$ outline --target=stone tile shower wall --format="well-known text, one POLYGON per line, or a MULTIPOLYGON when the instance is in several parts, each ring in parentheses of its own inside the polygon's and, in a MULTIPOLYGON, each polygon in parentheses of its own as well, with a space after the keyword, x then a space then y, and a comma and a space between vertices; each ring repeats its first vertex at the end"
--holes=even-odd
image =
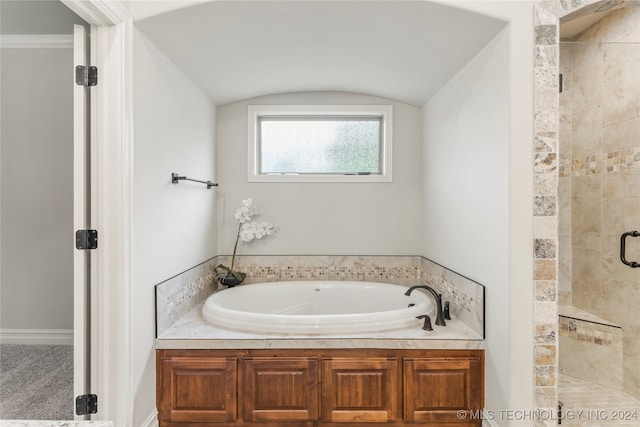
POLYGON ((560 345, 561 349, 559 363, 561 372, 568 375, 611 388, 621 390, 623 385, 623 338, 622 329, 618 326, 564 316, 560 314, 559 320, 560 328, 560 345), (578 358, 578 354, 583 356, 578 358))
MULTIPOLYGON (((619 259, 619 243, 622 232, 640 229, 640 78, 640 6, 615 10, 571 40, 561 44, 561 64, 566 89, 560 96, 561 121, 560 198, 568 201, 564 207, 568 212, 560 222, 560 237, 566 241, 560 253, 562 270, 561 303, 578 307, 621 326, 623 334, 624 391, 640 398, 640 373, 637 368, 640 363, 640 317, 636 314, 640 299, 640 271, 624 266, 619 259)), ((640 239, 628 239, 627 259, 640 260, 640 239)), ((562 352, 569 350, 562 346, 562 352)))
MULTIPOLYGON (((245 284, 279 281, 306 280, 349 280, 393 283, 409 286, 420 283, 428 283, 443 295, 443 299, 451 302, 451 313, 460 319, 479 335, 484 337, 484 286, 421 257, 415 256, 241 256, 236 259, 236 269, 247 273, 245 284)), ((161 333, 181 317, 206 299, 218 286, 213 275, 213 270, 219 263, 229 265, 231 260, 229 256, 220 256, 157 285, 156 286, 156 304, 157 334, 161 333)))
MULTIPOLYGON (((558 212, 559 138, 559 99, 558 92, 559 62, 559 21, 561 17, 586 15, 599 10, 615 9, 625 6, 626 1, 614 0, 538 0, 535 7, 534 28, 535 39, 534 54, 535 79, 534 134, 535 151, 534 158, 534 198, 533 202, 534 218, 534 294, 535 298, 534 333, 535 352, 534 373, 534 392, 536 409, 555 410, 557 403, 558 342, 559 328, 557 319, 558 279, 564 277, 558 268, 558 248, 563 240, 562 232, 558 233, 558 212), (552 257, 547 250, 544 255, 538 251, 538 247, 556 245, 552 257)), ((536 420, 536 426, 555 426, 555 420, 536 420)), ((568 298, 562 288, 561 297, 568 298)))
MULTIPOLYGON (((534 224, 534 303, 534 394, 536 407, 550 413, 557 407, 558 337, 557 306, 557 273, 558 223, 557 200, 558 158, 558 52, 559 30, 557 18, 542 7, 536 7, 534 21, 535 25, 534 88, 535 92, 534 143, 534 198, 533 202, 534 224)), ((536 420, 536 426, 550 426, 555 424, 550 420, 536 420)))

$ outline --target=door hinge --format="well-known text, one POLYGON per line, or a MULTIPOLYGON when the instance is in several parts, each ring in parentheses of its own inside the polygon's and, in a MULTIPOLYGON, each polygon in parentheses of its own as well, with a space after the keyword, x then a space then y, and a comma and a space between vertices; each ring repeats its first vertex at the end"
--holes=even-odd
POLYGON ((91 66, 78 65, 76 68, 76 84, 83 86, 96 86, 98 78, 98 72, 97 67, 91 66))
POLYGON ((98 245, 98 234, 97 230, 87 229, 83 230, 76 230, 76 248, 82 250, 91 249, 97 249, 98 245))
POLYGON ((98 406, 97 395, 93 394, 85 394, 87 395, 76 396, 76 415, 82 415, 93 414, 97 413, 98 406))

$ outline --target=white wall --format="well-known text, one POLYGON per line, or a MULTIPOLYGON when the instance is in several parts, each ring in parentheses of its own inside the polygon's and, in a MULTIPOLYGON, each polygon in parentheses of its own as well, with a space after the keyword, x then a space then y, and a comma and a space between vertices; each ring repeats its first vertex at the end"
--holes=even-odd
POLYGON ((73 146, 72 49, 34 49, 1 49, 1 56, 1 167, 1 228, 0 329, 65 329, 71 331, 73 327, 73 146))
MULTIPOLYGON (((503 18, 511 24, 490 43, 435 96, 424 107, 424 192, 423 255, 437 262, 486 285, 486 343, 487 347, 485 396, 487 410, 534 408, 533 396, 532 238, 532 130, 533 104, 531 51, 533 44, 530 34, 533 27, 533 6, 528 2, 502 2, 499 6, 481 2, 465 2, 465 6, 477 11, 503 18)), ((498 425, 531 425, 527 422, 519 423, 496 419, 498 425)))
POLYGON ((86 22, 58 0, 2 0, 0 3, 0 30, 2 34, 73 34, 73 24, 83 25, 87 26, 86 22))
POLYGON ((133 310, 133 372, 132 385, 135 395, 133 425, 140 425, 155 408, 155 356, 153 348, 155 331, 154 304, 154 285, 190 268, 216 255, 216 189, 207 190, 205 185, 185 182, 175 185, 170 181, 172 171, 201 180, 215 180, 215 107, 143 34, 136 30, 134 40, 134 222, 133 249, 134 277, 132 302, 133 310))
POLYGON ((421 142, 422 136, 421 109, 414 106, 372 96, 339 92, 309 92, 267 96, 217 107, 217 161, 218 175, 221 185, 219 191, 218 254, 232 254, 237 226, 233 213, 244 198, 252 197, 262 213, 260 218, 275 223, 278 227, 277 234, 266 241, 258 241, 239 247, 239 254, 318 255, 414 255, 420 252, 420 236, 417 231, 420 225, 421 169, 421 142), (247 183, 247 106, 265 104, 392 104, 394 109, 393 140, 393 183, 247 183))
POLYGON ((153 16, 192 6, 199 4, 208 2, 213 0, 173 0, 151 1, 129 0, 120 0, 127 8, 132 17, 137 21, 153 16))
MULTIPOLYGON (((425 105, 424 192, 424 256, 482 283, 487 287, 486 307, 504 307, 508 311, 509 213, 509 144, 508 121, 509 113, 508 84, 508 37, 503 33, 485 48, 433 98, 425 105)), ((488 345, 487 360, 487 408, 495 408, 496 402, 508 402, 508 381, 499 374, 509 371, 509 353, 495 349, 508 347, 508 322, 493 315, 490 308, 486 320, 488 345)))

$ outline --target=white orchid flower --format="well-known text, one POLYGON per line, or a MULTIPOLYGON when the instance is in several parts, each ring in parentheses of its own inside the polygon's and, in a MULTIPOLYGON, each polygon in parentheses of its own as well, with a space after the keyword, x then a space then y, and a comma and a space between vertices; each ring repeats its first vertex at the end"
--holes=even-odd
POLYGON ((259 213, 253 202, 251 198, 242 201, 242 206, 236 210, 235 215, 235 219, 241 224, 247 223, 247 222, 251 221, 251 218, 259 213))
POLYGON ((242 201, 242 206, 235 210, 235 218, 239 224, 231 262, 231 267, 229 268, 223 265, 219 265, 216 269, 220 268, 222 271, 217 273, 222 277, 226 277, 230 274, 242 281, 246 277, 244 273, 234 271, 236 254, 239 241, 248 242, 268 236, 275 232, 275 227, 272 223, 266 222, 258 223, 252 220, 252 217, 259 214, 257 207, 253 203, 253 199, 249 198, 242 201))

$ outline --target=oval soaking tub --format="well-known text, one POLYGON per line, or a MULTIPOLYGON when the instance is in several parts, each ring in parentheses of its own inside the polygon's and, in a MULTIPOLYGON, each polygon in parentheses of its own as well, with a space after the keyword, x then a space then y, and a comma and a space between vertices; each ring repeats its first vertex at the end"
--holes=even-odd
POLYGON ((209 322, 222 327, 254 332, 294 333, 299 334, 326 334, 362 332, 371 332, 408 327, 418 327, 421 323, 414 317, 428 313, 434 321, 434 304, 430 296, 420 291, 415 291, 409 296, 404 295, 408 288, 400 285, 369 282, 343 281, 289 281, 264 283, 240 286, 220 291, 208 297, 202 309, 203 317, 209 322))

